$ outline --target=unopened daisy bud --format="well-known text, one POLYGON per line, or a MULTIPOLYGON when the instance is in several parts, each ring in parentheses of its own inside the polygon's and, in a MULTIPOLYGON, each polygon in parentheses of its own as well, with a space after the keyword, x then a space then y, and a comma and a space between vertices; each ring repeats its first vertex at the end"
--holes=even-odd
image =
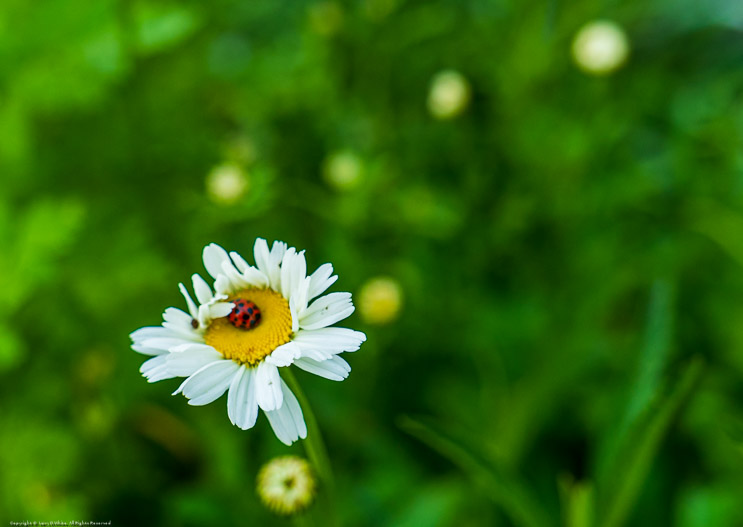
POLYGON ((257 477, 257 492, 264 505, 275 513, 287 516, 299 513, 307 509, 311 504, 314 498, 316 489, 316 480, 308 462, 301 458, 294 456, 285 456, 275 458, 263 466, 257 477))
POLYGON ((362 178, 363 167, 362 162, 356 154, 350 151, 339 151, 330 154, 325 160, 323 164, 323 177, 328 184, 338 190, 344 191, 353 189, 359 184, 362 178))
POLYGON ((206 181, 207 192, 212 201, 219 204, 230 204, 236 202, 244 195, 248 188, 247 174, 238 166, 234 164, 223 164, 215 167, 208 175, 206 181))
POLYGON ((603 20, 597 20, 584 25, 578 32, 573 40, 572 49, 573 58, 578 66, 589 74, 602 75, 613 72, 625 62, 629 52, 628 40, 623 29, 614 22, 603 20))
POLYGON ((453 70, 446 70, 439 73, 432 79, 427 102, 430 113, 437 119, 450 119, 462 113, 469 103, 471 92, 469 83, 465 77, 460 73, 453 70))
POLYGON ((368 281, 362 286, 359 297, 358 305, 360 313, 366 322, 373 324, 386 324, 396 319, 402 304, 402 291, 400 286, 397 281, 389 277, 376 277, 368 281))

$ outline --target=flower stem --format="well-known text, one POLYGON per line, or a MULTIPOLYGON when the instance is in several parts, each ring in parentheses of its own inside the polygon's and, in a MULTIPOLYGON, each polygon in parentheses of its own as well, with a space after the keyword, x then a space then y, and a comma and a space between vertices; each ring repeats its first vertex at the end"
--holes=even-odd
MULTIPOLYGON (((330 514, 335 516, 334 499, 334 478, 326 447, 316 419, 309 402, 290 368, 282 368, 282 376, 296 397, 302 410, 307 428, 307 437, 303 443, 308 458, 324 487, 330 514)), ((337 521, 331 523, 338 525, 337 521)))

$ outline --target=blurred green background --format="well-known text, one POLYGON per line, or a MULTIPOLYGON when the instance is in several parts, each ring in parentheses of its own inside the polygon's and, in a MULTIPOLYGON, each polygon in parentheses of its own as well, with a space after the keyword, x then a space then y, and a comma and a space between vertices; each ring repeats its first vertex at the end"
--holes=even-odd
MULTIPOLYGON (((306 249, 310 268, 330 260, 341 278, 332 290, 353 292, 359 309, 346 324, 367 332, 369 342, 348 358, 354 372, 341 384, 297 372, 324 432, 338 483, 338 514, 345 526, 743 526, 743 6, 738 0, 618 1, 413 0, 168 2, 155 0, 3 0, 0 17, 0 520, 111 520, 113 525, 292 525, 263 509, 254 492, 259 466, 280 453, 304 454, 301 442, 288 449, 277 441, 262 415, 255 429, 243 433, 228 422, 225 399, 198 409, 171 395, 177 379, 149 385, 137 371, 144 358, 129 349, 129 332, 158 322, 165 306, 185 307, 176 285, 200 271, 202 246, 213 241, 249 257, 257 235, 306 249), (610 71, 593 71, 573 55, 577 32, 594 19, 612 19, 630 54, 610 71)), ((327 524, 314 510, 306 523, 327 524)))

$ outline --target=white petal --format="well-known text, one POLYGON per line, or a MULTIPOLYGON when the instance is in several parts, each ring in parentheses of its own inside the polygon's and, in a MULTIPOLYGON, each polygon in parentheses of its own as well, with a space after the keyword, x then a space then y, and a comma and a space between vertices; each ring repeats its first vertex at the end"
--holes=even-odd
POLYGON ((287 244, 279 241, 274 241, 269 255, 268 268, 268 272, 267 274, 270 282, 270 286, 277 291, 281 291, 280 265, 287 250, 287 244))
POLYGON ((209 315, 208 315, 210 319, 220 318, 228 316, 234 308, 234 304, 225 302, 219 302, 214 304, 209 307, 209 315))
POLYGON ((257 268, 264 274, 268 280, 268 285, 276 291, 280 291, 280 265, 288 247, 284 242, 275 241, 270 251, 269 251, 267 243, 265 239, 257 238, 254 247, 254 255, 257 268))
POLYGON ((357 351, 362 343, 367 339, 364 333, 345 328, 338 328, 334 327, 311 330, 301 330, 297 332, 293 340, 302 350, 303 356, 310 356, 305 353, 311 350, 317 350, 333 354, 357 351))
POLYGON ((196 406, 204 405, 214 401, 218 398, 226 391, 239 367, 239 365, 233 361, 229 360, 218 360, 207 365, 200 369, 186 380, 179 389, 186 397, 190 399, 189 404, 196 406))
POLYGON ((214 349, 206 345, 193 345, 184 351, 169 353, 167 360, 167 365, 169 372, 176 376, 183 377, 187 377, 192 375, 202 368, 207 365, 225 359, 222 355, 214 349))
POLYGON ((167 355, 160 355, 148 360, 142 364, 140 371, 150 383, 174 377, 168 370, 166 365, 167 355))
POLYGON ((276 366, 264 360, 257 367, 255 372, 256 392, 256 396, 258 404, 264 411, 270 411, 281 407, 283 401, 278 370, 276 366))
POLYGON ((229 254, 235 266, 240 273, 244 273, 247 269, 251 267, 240 254, 232 250, 229 254))
POLYGON ((179 309, 174 307, 169 307, 164 311, 163 316, 163 320, 170 323, 190 326, 192 318, 190 315, 179 309))
POLYGON ((299 329, 299 318, 295 300, 291 298, 289 302, 290 313, 292 324, 292 330, 291 328, 292 333, 296 333, 299 329))
POLYGON ((301 356, 301 348, 292 342, 289 342, 278 347, 264 360, 279 367, 285 367, 291 365, 293 361, 301 356))
POLYGON ((172 331, 161 326, 146 326, 148 327, 143 327, 136 330, 129 335, 132 340, 136 343, 140 343, 148 339, 155 338, 168 338, 173 336, 172 331))
POLYGON ((195 332, 192 323, 193 318, 188 314, 177 308, 170 307, 166 309, 163 315, 164 322, 163 322, 162 326, 172 331, 173 335, 174 336, 191 340, 196 340, 200 338, 199 334, 195 332))
POLYGON ((198 320, 200 327, 204 328, 208 327, 211 320, 211 305, 207 304, 200 304, 198 311, 198 320))
POLYGON ((237 411, 237 405, 238 397, 240 394, 239 385, 247 369, 244 365, 241 364, 237 372, 232 378, 231 383, 228 389, 228 398, 227 402, 228 416, 232 424, 235 424, 235 418, 237 411))
POLYGON ((333 357, 335 355, 325 350, 313 348, 303 348, 301 354, 301 358, 307 358, 312 359, 319 362, 327 360, 333 357))
POLYGON ((337 275, 332 276, 333 268, 331 264, 327 263, 320 266, 310 277, 311 280, 308 293, 308 301, 323 293, 338 279, 337 275))
POLYGON ((147 339, 138 344, 148 348, 160 349, 166 351, 168 351, 173 348, 185 344, 189 344, 193 342, 192 340, 181 338, 177 336, 172 337, 162 338, 153 338, 147 339))
POLYGON ((267 276, 259 269, 250 265, 236 252, 231 252, 230 255, 236 267, 245 281, 250 285, 256 287, 265 287, 269 285, 267 276))
POLYGON ((213 295, 210 287, 199 274, 193 274, 192 279, 193 285, 196 296, 200 304, 206 304, 212 299, 213 295))
POLYGON ((284 255, 281 265, 281 292, 284 297, 288 299, 294 295, 297 288, 304 279, 306 275, 306 260, 304 255, 304 251, 297 253, 294 248, 290 248, 284 255))
POLYGON ((216 292, 220 294, 225 295, 231 293, 232 289, 232 282, 227 276, 220 274, 215 281, 214 287, 216 292))
MULTIPOLYGON (((202 328, 206 328, 214 317, 212 311, 214 305, 227 299, 227 295, 217 295, 212 298, 208 303, 200 305, 198 311, 198 319, 199 323, 202 328)), ((225 308, 219 308, 215 313, 219 313, 225 308)), ((224 275, 220 275, 221 278, 224 275)))
POLYGON ((254 267, 250 267, 243 272, 243 279, 247 282, 252 286, 260 288, 267 287, 269 284, 269 280, 267 276, 262 272, 258 269, 254 267))
POLYGON ((231 262, 224 262, 222 268, 223 273, 229 280, 232 286, 231 290, 233 291, 245 288, 251 285, 240 275, 231 262))
POLYGON ((336 355, 329 359, 319 362, 315 360, 303 357, 294 361, 294 365, 308 372, 331 380, 340 381, 348 377, 351 368, 345 360, 336 355))
POLYGON ((181 325, 176 325, 168 322, 164 322, 162 326, 172 331, 173 337, 195 342, 203 340, 200 334, 196 332, 190 324, 186 327, 181 325))
POLYGON ((256 401, 254 375, 254 370, 243 365, 233 379, 228 392, 228 414, 232 423, 244 430, 251 428, 256 422, 258 410, 258 405, 256 401))
POLYGON ((208 273, 214 278, 216 279, 223 269, 223 263, 227 262, 231 266, 229 256, 225 250, 220 246, 214 243, 211 243, 204 248, 203 253, 203 261, 208 273))
POLYGON ((278 439, 286 445, 290 445, 299 438, 306 438, 307 434, 307 430, 301 409, 296 398, 286 384, 281 379, 281 389, 285 403, 277 410, 266 412, 266 415, 278 439))
POLYGON ((286 243, 276 240, 272 245, 271 251, 269 256, 270 262, 276 265, 280 264, 282 260, 284 255, 287 251, 288 247, 286 243))
POLYGON ((188 342, 181 345, 170 348, 170 352, 176 353, 180 353, 188 351, 193 351, 197 350, 204 351, 216 351, 213 347, 206 344, 202 341, 203 342, 188 342))
POLYGON ((194 302, 183 283, 179 283, 179 289, 181 293, 184 297, 186 301, 188 308, 189 312, 193 318, 197 318, 197 307, 194 302))
MULTIPOLYGON (((306 310, 309 299, 309 295, 308 295, 311 278, 309 277, 305 277, 294 290, 290 299, 290 303, 293 302, 295 308, 295 312, 300 318, 306 310)), ((292 330, 296 332, 296 329, 292 330)))
POLYGON ((348 317, 354 312, 354 307, 351 302, 351 293, 331 293, 319 298, 312 303, 301 317, 299 322, 301 328, 310 330, 324 328, 348 317))
POLYGON ((262 238, 257 238, 254 245, 254 257, 257 267, 265 273, 268 269, 269 255, 269 250, 268 245, 266 240, 262 238))
POLYGON ((155 348, 151 348, 143 346, 139 344, 132 344, 131 346, 133 350, 139 353, 152 356, 165 354, 168 351, 155 348))

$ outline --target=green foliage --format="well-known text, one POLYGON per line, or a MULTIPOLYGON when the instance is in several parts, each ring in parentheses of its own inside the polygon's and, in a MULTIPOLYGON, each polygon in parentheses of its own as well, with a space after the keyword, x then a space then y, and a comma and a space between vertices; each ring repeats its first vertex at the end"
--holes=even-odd
MULTIPOLYGON (((256 236, 282 240, 307 251, 310 268, 331 261, 341 278, 333 290, 359 293, 369 280, 382 275, 398 281, 403 297, 399 317, 377 326, 359 310, 347 323, 369 335, 361 351, 348 358, 354 372, 341 384, 296 373, 328 448, 338 525, 467 526, 743 526, 743 323, 743 11, 738 0, 629 2, 465 0, 132 1, 5 0, 0 12, 0 521, 111 520, 113 525, 290 525, 262 508, 253 488, 261 464, 288 451, 304 456, 302 443, 287 449, 275 439, 263 417, 246 433, 227 420, 224 400, 197 409, 170 395, 178 381, 147 384, 137 372, 144 358, 129 349, 128 333, 158 323, 165 306, 184 306, 176 286, 202 270, 201 248, 212 241, 248 256, 256 236), (572 57, 573 38, 594 19, 610 19, 625 31, 630 51, 624 65, 596 76, 572 57), (431 81, 448 69, 458 72, 464 99, 433 93, 431 81)), ((329 501, 325 487, 316 506, 301 522, 327 525, 329 501)))

